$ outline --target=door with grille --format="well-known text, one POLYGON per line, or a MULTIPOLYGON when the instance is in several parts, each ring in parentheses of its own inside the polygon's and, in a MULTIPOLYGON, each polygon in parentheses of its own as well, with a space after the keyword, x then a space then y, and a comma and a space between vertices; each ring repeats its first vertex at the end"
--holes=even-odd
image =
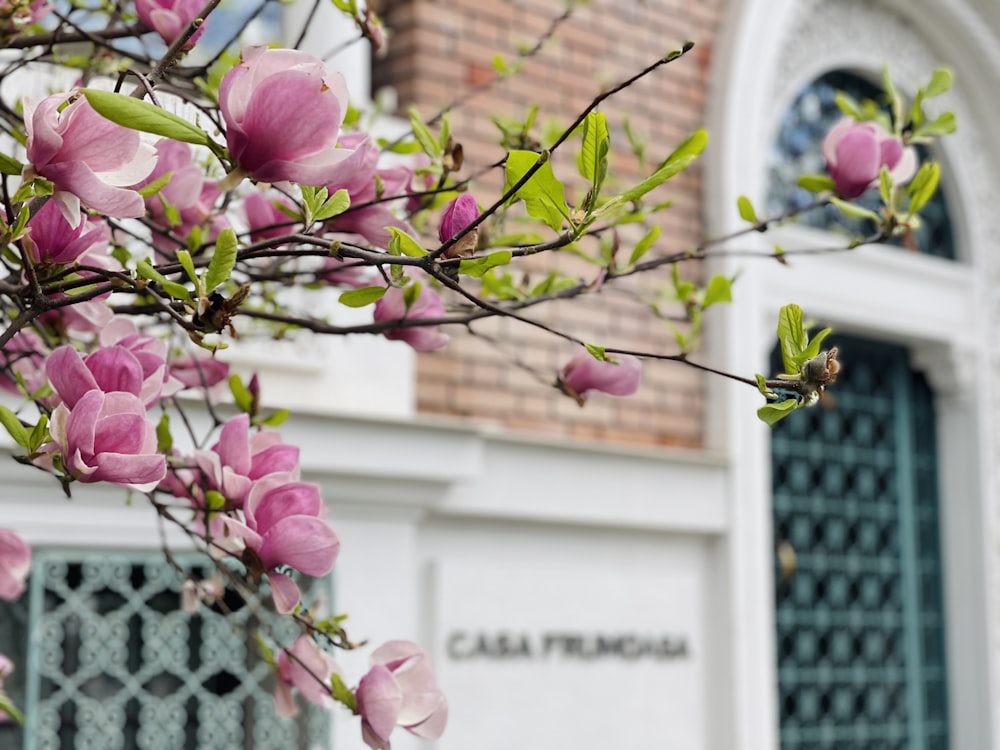
POLYGON ((830 394, 832 403, 797 413, 775 426, 772 441, 774 535, 784 564, 776 566, 777 657, 781 747, 791 750, 942 750, 948 747, 946 681, 934 421, 932 394, 924 378, 910 369, 906 349, 871 341, 839 337, 843 373, 830 394))

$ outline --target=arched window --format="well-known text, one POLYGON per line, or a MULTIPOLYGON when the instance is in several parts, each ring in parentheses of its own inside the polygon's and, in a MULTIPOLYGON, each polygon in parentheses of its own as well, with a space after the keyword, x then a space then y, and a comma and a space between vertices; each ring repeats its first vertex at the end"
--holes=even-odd
MULTIPOLYGON (((844 116, 836 104, 836 91, 842 91, 859 101, 867 99, 882 103, 882 90, 863 77, 844 71, 832 71, 815 80, 803 89, 783 117, 769 156, 769 190, 767 200, 768 215, 772 215, 808 205, 815 200, 815 195, 796 184, 801 174, 825 172, 825 165, 820 149, 823 138, 831 126, 844 116)), ((941 187, 921 213, 921 226, 893 239, 891 244, 922 253, 950 259, 955 259, 954 239, 945 195, 941 187)), ((853 234, 870 234, 874 229, 864 221, 845 217, 833 206, 801 214, 799 221, 813 227, 835 231, 846 230, 853 234)), ((874 190, 860 199, 862 203, 868 202, 874 208, 879 200, 874 190)), ((918 146, 920 161, 934 157, 924 146, 918 146)))

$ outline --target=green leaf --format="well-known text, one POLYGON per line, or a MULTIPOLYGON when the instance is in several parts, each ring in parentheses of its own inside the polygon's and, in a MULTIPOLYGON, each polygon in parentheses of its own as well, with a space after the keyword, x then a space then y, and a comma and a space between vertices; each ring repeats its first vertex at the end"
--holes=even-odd
POLYGON ((821 348, 823 342, 830 333, 832 333, 832 328, 827 327, 818 332, 809 342, 808 346, 804 350, 801 355, 800 363, 800 367, 807 361, 819 355, 821 348))
POLYGON ((578 283, 577 279, 571 277, 563 276, 556 271, 552 271, 540 282, 531 289, 528 296, 533 297, 543 296, 556 294, 561 291, 576 286, 578 283))
POLYGON ((773 393, 769 387, 767 386, 765 377, 760 374, 756 374, 755 377, 758 388, 762 395, 769 396, 773 393))
POLYGON ((24 717, 20 710, 15 706, 8 695, 0 689, 0 712, 6 713, 8 715, 19 725, 23 725, 24 721, 24 717))
POLYGON ((301 185, 300 190, 303 206, 304 220, 307 225, 311 225, 315 219, 315 215, 328 196, 328 189, 325 187, 320 187, 301 185))
POLYGON ((588 352, 596 359, 600 361, 607 361, 606 349, 603 347, 587 343, 583 343, 588 352))
POLYGON ((945 112, 933 121, 924 125, 912 134, 915 138, 920 137, 941 136, 953 133, 957 127, 956 119, 953 112, 945 112))
POLYGON ((836 104, 843 113, 855 120, 863 120, 867 119, 860 103, 850 95, 842 91, 837 91, 835 95, 836 104))
POLYGON ((512 201, 523 200, 529 215, 543 222, 555 231, 559 231, 564 221, 569 219, 569 210, 565 200, 564 186, 556 177, 546 154, 541 155, 531 151, 515 150, 508 153, 505 169, 506 177, 505 190, 509 190, 522 179, 541 161, 541 165, 511 198, 512 201))
POLYGON ((828 190, 832 190, 836 187, 832 178, 825 174, 804 174, 797 179, 797 185, 809 191, 816 193, 828 190))
POLYGON ((940 166, 934 162, 928 162, 923 164, 917 174, 908 186, 908 192, 910 196, 909 213, 915 213, 921 210, 933 196, 938 186, 940 179, 940 166))
POLYGON ((42 414, 39 419, 38 423, 33 428, 30 435, 28 448, 30 453, 36 453, 42 444, 51 440, 51 437, 47 428, 49 420, 47 415, 42 414))
POLYGON ((450 129, 450 123, 447 112, 440 117, 440 126, 438 142, 442 154, 447 147, 451 134, 450 129))
POLYGON ((139 194, 145 199, 157 194, 169 183, 173 176, 173 172, 167 172, 152 182, 143 187, 138 190, 139 194))
POLYGON ((0 405, 0 422, 17 444, 30 451, 31 434, 12 410, 5 406, 0 405))
POLYGON ((661 233, 661 229, 660 225, 654 225, 636 245, 629 259, 628 265, 631 266, 638 262, 653 246, 658 239, 661 233))
POLYGON ((189 279, 197 286, 199 281, 190 253, 185 250, 178 250, 176 254, 178 260, 188 275, 189 279))
POLYGON ((339 302, 343 305, 354 308, 359 308, 374 303, 383 297, 387 290, 387 287, 377 286, 371 286, 347 291, 340 293, 339 302))
POLYGON ((790 399, 782 402, 765 404, 757 410, 757 415, 760 420, 771 426, 772 426, 796 409, 798 405, 794 399, 790 399))
POLYGON ((21 206, 18 215, 17 220, 11 231, 11 237, 15 239, 21 237, 23 234, 27 223, 31 217, 30 207, 26 204, 21 206))
POLYGON ((331 684, 331 695, 337 701, 353 712, 357 713, 357 699, 355 694, 346 685, 340 675, 335 672, 330 676, 331 684))
POLYGON ((589 112, 583 124, 583 140, 582 147, 577 160, 578 169, 582 177, 590 182, 591 188, 588 210, 595 202, 607 173, 608 163, 608 156, 610 149, 610 137, 605 116, 599 112, 589 112))
POLYGON ((512 259, 512 252, 508 250, 506 251, 499 251, 480 257, 462 260, 459 265, 459 273, 478 278, 491 269, 500 266, 508 265, 512 259))
POLYGON ((168 456, 171 454, 173 443, 172 435, 170 429, 170 421, 168 412, 164 412, 156 425, 157 452, 162 453, 168 456))
POLYGON ((168 279, 159 272, 147 260, 139 260, 136 264, 137 273, 143 278, 158 283, 168 295, 172 298, 180 300, 191 300, 190 291, 183 285, 168 279))
POLYGON ((838 198, 833 197, 829 199, 841 212, 850 217, 869 220, 879 224, 883 223, 881 217, 875 212, 858 205, 838 198))
POLYGON ((111 254, 122 266, 127 266, 131 260, 132 257, 130 251, 125 247, 121 245, 116 245, 111 254))
POLYGON ((418 111, 415 107, 411 107, 408 111, 411 128, 416 139, 427 156, 433 160, 441 155, 441 149, 437 141, 423 121, 418 111))
POLYGON ((893 206, 893 200, 892 189, 893 185, 892 178, 887 167, 883 165, 879 172, 879 190, 881 199, 886 206, 893 206))
POLYGON ((757 216, 754 208, 748 197, 741 195, 738 199, 738 208, 740 217, 745 221, 752 224, 757 224, 758 222, 757 216))
POLYGON ((338 215, 341 214, 349 208, 351 203, 349 194, 346 189, 339 189, 323 203, 316 211, 313 217, 315 221, 325 221, 338 215))
POLYGON ((216 146, 206 132, 189 122, 150 103, 126 95, 92 89, 83 89, 83 93, 92 108, 108 120, 131 129, 158 135, 187 143, 209 146, 216 146))
POLYGON ((778 323, 777 334, 781 347, 783 362, 785 370, 788 374, 795 374, 799 373, 803 359, 802 355, 808 344, 808 337, 804 328, 801 308, 795 304, 787 304, 780 309, 778 323))
POLYGON ((289 409, 278 409, 260 422, 260 424, 269 427, 278 427, 286 421, 290 415, 289 409))
POLYGON ((259 629, 253 631, 253 638, 261 658, 266 664, 273 668, 277 668, 277 662, 273 651, 269 645, 264 639, 259 629))
POLYGON ((925 118, 923 110, 923 104, 926 94, 924 89, 918 89, 917 93, 911 106, 909 115, 911 122, 911 129, 916 129, 923 125, 925 118))
POLYGON ((241 411, 250 414, 253 409, 253 396, 243 383, 241 378, 236 374, 231 374, 228 380, 228 384, 236 404, 241 411))
POLYGON ((685 169, 702 153, 708 142, 708 133, 703 129, 699 129, 675 149, 653 174, 634 187, 622 194, 621 198, 627 202, 635 201, 685 169))
POLYGON ((717 275, 712 277, 705 291, 702 307, 705 310, 713 304, 732 301, 731 290, 731 279, 721 275, 717 275))
POLYGON ((231 228, 225 228, 219 235, 205 277, 205 293, 210 293, 229 279, 237 259, 238 245, 236 234, 231 228))
POLYGON ((428 254, 426 250, 414 239, 405 232, 395 227, 386 227, 393 236, 389 244, 390 254, 397 255, 404 255, 410 257, 421 257, 428 254))
POLYGON ((924 97, 928 99, 942 95, 952 87, 953 83, 953 74, 951 70, 947 68, 939 68, 933 73, 929 83, 924 90, 924 97))
POLYGON ((21 175, 24 165, 16 159, 4 153, 0 153, 0 174, 11 175, 21 175))
MULTIPOLYGON (((496 275, 492 269, 483 275, 481 279, 482 291, 485 296, 491 296, 503 300, 509 299, 520 300, 525 299, 525 295, 514 284, 512 275, 509 273, 505 273, 501 276, 496 275)), ((531 296, 535 296, 533 292, 531 296)))
POLYGON ((210 511, 220 511, 224 509, 226 505, 226 497, 219 491, 210 489, 205 492, 206 505, 210 511))
POLYGON ((893 115, 893 121, 897 129, 902 127, 903 105, 903 101, 896 88, 889 71, 888 65, 883 65, 882 70, 882 77, 884 93, 888 104, 893 115))
POLYGON ((405 306, 408 311, 419 298, 422 290, 422 284, 418 283, 414 283, 404 288, 403 295, 405 306))

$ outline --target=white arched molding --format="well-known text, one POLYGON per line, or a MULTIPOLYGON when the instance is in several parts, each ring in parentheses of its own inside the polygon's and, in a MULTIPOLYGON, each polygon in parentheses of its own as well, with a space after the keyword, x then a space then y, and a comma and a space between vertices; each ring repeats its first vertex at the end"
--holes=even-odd
MULTIPOLYGON (((1000 717, 990 714, 1000 694, 997 665, 1000 658, 1000 435, 1000 276, 999 154, 993 142, 994 125, 1000 118, 996 91, 1000 85, 999 31, 975 10, 975 0, 840 0, 733 0, 714 58, 709 124, 713 139, 706 178, 706 218, 712 236, 721 236, 743 228, 735 204, 741 194, 763 207, 767 189, 767 156, 784 113, 804 86, 828 71, 845 69, 877 80, 884 63, 905 93, 943 64, 956 71, 956 88, 938 103, 958 115, 959 131, 943 141, 939 151, 947 172, 946 187, 960 261, 952 262, 884 247, 868 247, 850 252, 789 256, 789 266, 746 257, 744 251, 771 252, 774 242, 789 250, 830 247, 836 237, 796 226, 732 240, 714 262, 713 273, 739 274, 732 305, 718 313, 709 355, 717 367, 745 375, 766 371, 779 306, 795 301, 810 315, 842 330, 908 345, 916 367, 925 371, 935 388, 939 436, 939 470, 948 636, 950 726, 952 747, 996 747, 1000 737, 1000 717)), ((761 397, 753 390, 719 380, 712 383, 710 441, 729 454, 728 617, 732 692, 720 708, 733 718, 717 745, 729 748, 773 748, 778 747, 769 439, 768 429, 755 419, 761 397)))

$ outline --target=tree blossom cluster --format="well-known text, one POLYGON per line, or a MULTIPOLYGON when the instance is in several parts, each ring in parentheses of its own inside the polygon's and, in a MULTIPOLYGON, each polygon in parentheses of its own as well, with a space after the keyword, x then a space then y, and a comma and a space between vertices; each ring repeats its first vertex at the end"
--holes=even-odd
MULTIPOLYGON (((597 104, 637 79, 604 94, 544 153, 512 147, 500 164, 506 183, 503 194, 480 202, 469 179, 457 179, 463 156, 443 115, 435 127, 412 115, 412 141, 381 142, 350 107, 345 79, 314 56, 296 49, 247 47, 216 81, 208 67, 170 79, 180 55, 201 43, 203 0, 135 0, 140 33, 156 34, 178 58, 148 63, 133 96, 110 92, 107 80, 64 91, 23 98, 22 150, 0 161, 5 196, 3 269, 4 331, 0 336, 0 387, 23 400, 16 411, 0 405, 1 420, 28 463, 55 475, 69 493, 74 483, 106 483, 146 495, 159 516, 182 527, 220 565, 217 578, 183 585, 180 604, 189 612, 214 603, 228 585, 255 591, 265 583, 277 612, 297 619, 303 634, 273 657, 278 713, 295 713, 294 694, 325 708, 340 703, 360 717, 362 739, 372 748, 386 750, 396 726, 430 740, 442 735, 448 708, 425 651, 411 641, 393 640, 373 650, 370 669, 348 690, 329 648, 351 643, 317 624, 298 582, 331 573, 341 547, 318 486, 302 479, 297 446, 287 444, 260 413, 256 377, 246 387, 215 354, 236 332, 235 317, 324 332, 380 335, 425 353, 448 346, 444 324, 469 325, 484 315, 507 315, 562 339, 570 357, 548 382, 582 406, 595 395, 630 396, 641 387, 644 354, 600 347, 523 314, 534 305, 592 293, 634 274, 677 264, 676 252, 648 256, 659 234, 651 228, 626 261, 603 248, 588 259, 600 267, 593 277, 557 278, 535 288, 503 269, 520 257, 601 243, 624 225, 650 225, 654 209, 643 198, 698 157, 707 140, 703 131, 694 133, 636 186, 611 195, 606 181, 610 132, 597 104), (334 290, 347 307, 371 307, 370 321, 347 328, 281 308, 280 290, 288 285, 334 290), (586 186, 576 201, 551 168, 550 152, 568 142, 579 143, 578 168, 586 186), (495 245, 485 226, 502 221, 514 207, 553 235, 541 243, 528 233, 495 245), (170 419, 200 401, 213 424, 206 434, 175 435, 170 419), (157 99, 179 95, 198 115, 170 115, 157 99), (217 402, 227 382, 238 411, 234 416, 217 402)), ((937 185, 936 166, 919 166, 911 140, 947 132, 940 119, 905 131, 903 122, 864 119, 859 110, 832 128, 821 146, 827 165, 816 206, 856 199, 874 187, 892 197, 881 216, 870 212, 888 236, 911 221, 937 185)), ((833 359, 805 334, 800 315, 785 331, 787 381, 728 376, 760 389, 768 403, 762 419, 775 421, 832 381, 804 377, 808 363, 833 359)), ((0 598, 14 600, 25 591, 32 550, 14 530, 0 528, 0 598)), ((695 333, 704 309, 728 298, 731 279, 715 278, 703 287, 675 276, 670 293, 695 333)), ((54 8, 46 2, 19 0, 0 16, 0 35, 22 41, 54 8)), ((377 17, 349 2, 348 16, 374 45, 385 43, 377 17)), ((688 340, 678 333, 679 353, 656 357, 693 365, 688 340)), ((768 229, 748 202, 740 207, 751 232, 768 229)), ((643 76, 687 53, 689 45, 649 67, 643 76)), ((922 92, 927 99, 948 87, 937 77, 922 92)), ((0 691, 13 665, 0 655, 0 691)), ((78 41, 95 44, 102 32, 88 30, 78 41)))

